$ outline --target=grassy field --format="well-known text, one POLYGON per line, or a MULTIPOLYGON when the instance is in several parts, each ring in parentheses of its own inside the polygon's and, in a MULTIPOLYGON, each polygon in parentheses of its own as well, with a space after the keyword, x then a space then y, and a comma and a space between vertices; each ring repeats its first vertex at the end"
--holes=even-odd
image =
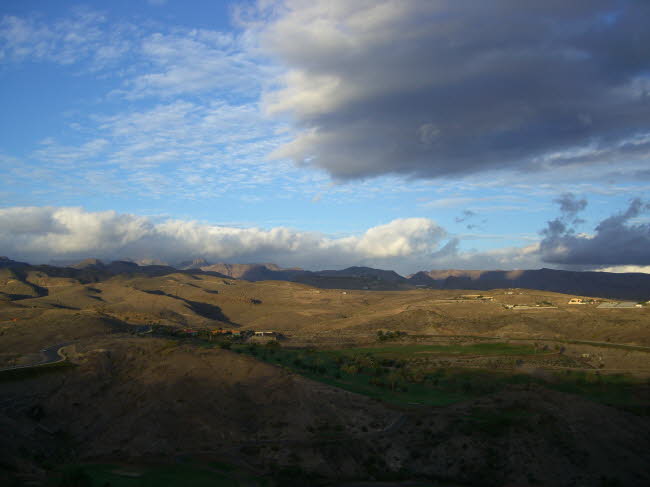
POLYGON ((513 345, 505 343, 478 343, 469 345, 384 345, 375 347, 353 348, 339 350, 333 353, 349 355, 360 354, 369 354, 381 358, 408 359, 423 354, 450 355, 484 355, 488 356, 497 355, 529 355, 541 352, 529 345, 513 345))
POLYGON ((555 375, 556 380, 550 385, 554 389, 569 393, 581 395, 597 402, 624 409, 637 414, 650 415, 650 383, 625 374, 604 375, 582 371, 566 370, 555 375))
POLYGON ((190 487, 218 487, 263 486, 270 485, 266 480, 254 478, 247 474, 239 471, 230 466, 215 463, 207 465, 177 465, 143 466, 119 466, 107 464, 90 464, 69 466, 56 473, 50 481, 49 487, 69 486, 82 487, 176 487, 181 485, 190 487))
POLYGON ((499 391, 511 385, 540 385, 560 391, 580 395, 595 401, 621 408, 640 414, 650 414, 650 401, 647 382, 625 375, 602 375, 597 372, 565 371, 554 373, 545 379, 527 374, 508 371, 472 368, 420 366, 413 361, 424 354, 467 356, 485 355, 499 357, 532 355, 538 353, 533 346, 498 343, 485 343, 465 346, 457 345, 386 345, 371 347, 334 350, 301 349, 284 349, 274 342, 267 345, 235 345, 231 348, 236 352, 249 354, 259 359, 285 368, 309 378, 397 405, 414 405, 443 406, 499 391))
MULTIPOLYGON (((650 347, 644 346, 639 346, 624 344, 610 343, 598 342, 583 340, 555 339, 547 338, 536 338, 533 340, 540 342, 551 342, 569 344, 586 345, 594 347, 607 348, 621 350, 635 351, 646 352, 650 352, 650 347)), ((530 338, 509 338, 510 341, 516 341, 521 340, 530 341, 530 338)), ((478 339, 483 337, 474 337, 478 339)))

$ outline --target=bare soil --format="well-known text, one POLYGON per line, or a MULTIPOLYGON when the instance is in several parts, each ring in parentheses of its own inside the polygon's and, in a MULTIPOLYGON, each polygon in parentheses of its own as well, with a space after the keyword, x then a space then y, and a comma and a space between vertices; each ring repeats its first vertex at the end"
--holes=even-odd
MULTIPOLYGON (((433 480, 459 485, 642 485, 650 483, 650 419, 541 387, 517 388, 443 408, 417 407, 399 408, 316 382, 242 354, 169 338, 133 336, 133 332, 152 324, 195 329, 272 330, 283 334, 282 346, 336 347, 376 343, 377 331, 404 330, 413 343, 471 343, 489 340, 549 346, 548 354, 533 355, 522 369, 538 375, 570 363, 569 367, 642 373, 648 368, 650 309, 599 310, 593 305, 567 305, 572 296, 540 291, 484 291, 494 300, 455 299, 472 292, 420 290, 383 292, 318 289, 298 283, 267 281, 253 283, 190 273, 169 274, 159 277, 117 276, 92 284, 32 271, 20 276, 3 271, 0 288, 0 367, 39 361, 39 350, 57 343, 74 342, 65 350, 72 366, 15 380, 0 380, 0 429, 8 434, 0 435, 0 481, 28 473, 35 482, 43 481, 50 466, 71 461, 119 461, 125 465, 143 460, 170 461, 185 457, 218 460, 269 475, 284 468, 294 468, 327 482, 433 480), (505 309, 506 304, 531 304, 530 310, 505 309), (533 309, 549 302, 554 308, 533 309)), ((468 367, 488 367, 489 357, 458 357, 468 367)))

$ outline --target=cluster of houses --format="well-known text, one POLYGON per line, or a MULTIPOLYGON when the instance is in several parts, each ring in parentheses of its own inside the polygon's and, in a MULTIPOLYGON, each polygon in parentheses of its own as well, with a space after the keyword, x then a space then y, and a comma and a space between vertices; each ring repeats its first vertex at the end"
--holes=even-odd
POLYGON ((264 337, 279 337, 281 334, 275 331, 258 331, 246 330, 224 329, 220 328, 207 331, 208 330, 198 330, 190 328, 184 328, 182 329, 175 330, 174 335, 184 337, 196 337, 200 334, 206 334, 212 337, 223 337, 238 338, 247 336, 264 337))
POLYGON ((494 297, 492 296, 488 296, 477 294, 465 294, 455 298, 455 299, 460 300, 467 300, 486 301, 494 301, 494 297))
POLYGON ((228 329, 224 329, 218 328, 220 329, 215 329, 210 331, 211 336, 226 336, 237 337, 241 336, 241 330, 228 329))
POLYGON ((625 301, 627 302, 602 302, 601 300, 588 298, 571 298, 567 304, 573 305, 594 304, 598 304, 597 309, 626 309, 643 308, 643 304, 635 302, 625 301))
POLYGON ((221 329, 212 330, 210 333, 213 335, 224 335, 236 337, 242 336, 243 334, 247 334, 252 336, 263 337, 276 337, 280 335, 280 333, 273 331, 260 331, 238 330, 221 329))
POLYGON ((573 305, 592 304, 597 304, 601 302, 601 300, 589 298, 571 298, 568 302, 567 304, 573 305))

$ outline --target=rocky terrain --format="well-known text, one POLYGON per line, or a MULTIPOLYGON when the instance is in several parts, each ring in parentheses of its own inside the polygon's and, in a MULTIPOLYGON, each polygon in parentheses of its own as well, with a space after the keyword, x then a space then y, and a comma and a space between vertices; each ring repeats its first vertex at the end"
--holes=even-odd
POLYGON ((10 434, 2 436, 0 447, 4 470, 27 472, 32 479, 44 478, 46 465, 62 461, 101 462, 134 462, 177 457, 215 458, 269 473, 279 468, 299 466, 301 471, 331 481, 360 478, 419 478, 452 482, 456 485, 604 485, 643 485, 650 479, 647 460, 650 432, 648 419, 544 388, 514 388, 446 408, 394 408, 345 391, 320 384, 228 350, 198 348, 163 339, 143 339, 116 336, 102 339, 83 340, 65 350, 74 369, 46 374, 19 381, 2 382, 2 424, 10 434))
POLYGON ((622 299, 647 300, 650 295, 650 275, 641 273, 580 272, 547 269, 537 270, 493 271, 451 270, 442 270, 422 271, 408 277, 411 282, 434 288, 445 289, 461 289, 488 290, 498 288, 522 288, 551 291, 563 293, 622 299))
POLYGON ((174 328, 264 330, 278 331, 295 341, 330 340, 333 344, 374 340, 377 330, 402 330, 411 334, 432 335, 473 335, 489 337, 568 339, 650 346, 650 337, 647 328, 650 317, 650 306, 626 309, 599 309, 597 299, 582 305, 569 304, 572 295, 522 289, 495 290, 483 292, 420 289, 396 291, 321 289, 298 283, 275 281, 251 282, 227 278, 204 271, 178 271, 152 276, 142 273, 109 274, 92 281, 81 270, 40 266, 20 269, 8 268, 0 269, 0 331, 4 343, 13 345, 15 353, 27 352, 19 343, 22 339, 28 346, 65 335, 61 330, 82 334, 97 326, 131 326, 164 325, 174 328))
POLYGON ((379 290, 403 290, 421 288, 448 290, 485 290, 518 288, 606 298, 646 301, 650 299, 650 275, 641 273, 579 272, 549 269, 502 271, 456 270, 441 270, 421 271, 404 277, 393 271, 363 267, 351 267, 340 270, 309 271, 298 268, 283 268, 271 263, 241 264, 219 263, 211 264, 201 257, 172 265, 149 262, 116 261, 106 264, 97 259, 87 259, 67 267, 47 265, 33 266, 27 263, 17 262, 5 257, 0 257, 0 268, 9 268, 15 271, 38 270, 48 274, 75 278, 88 282, 99 281, 111 276, 122 274, 161 276, 173 273, 198 273, 254 282, 267 280, 297 282, 324 289, 379 290))
MULTIPOLYGON (((89 261, 70 268, 6 263, 0 271, 0 368, 23 366, 43 361, 42 350, 60 344, 66 360, 48 367, 0 371, 0 425, 7 434, 0 436, 0 481, 43 486, 57 464, 94 462, 130 465, 146 462, 176 462, 178 458, 224 462, 284 485, 334 485, 357 481, 426 481, 430 485, 643 485, 649 481, 650 422, 648 418, 650 363, 650 308, 600 309, 597 301, 578 296, 590 304, 568 304, 574 295, 524 289, 503 289, 480 292, 433 289, 378 290, 362 289, 324 289, 296 282, 276 281, 251 282, 226 276, 235 268, 212 271, 89 261), (508 356, 446 353, 413 355, 403 370, 488 370, 501 374, 528 374, 534 381, 510 381, 507 386, 435 406, 406 399, 397 403, 351 392, 304 372, 292 363, 273 364, 247 352, 246 342, 266 350, 266 343, 291 350, 344 350, 348 347, 379 347, 378 331, 404 337, 393 346, 465 346, 488 343, 533 347, 537 354, 508 356), (613 385, 623 373, 636 377, 634 408, 615 407, 554 388, 555 374, 565 370, 609 376, 613 385), (233 350, 205 338, 218 329, 237 331, 274 331, 278 340, 254 337, 233 350)), ((367 278, 364 267, 348 271, 352 279, 367 278)), ((388 272, 380 281, 400 280, 388 272)), ((360 355, 362 363, 375 360, 360 355)))

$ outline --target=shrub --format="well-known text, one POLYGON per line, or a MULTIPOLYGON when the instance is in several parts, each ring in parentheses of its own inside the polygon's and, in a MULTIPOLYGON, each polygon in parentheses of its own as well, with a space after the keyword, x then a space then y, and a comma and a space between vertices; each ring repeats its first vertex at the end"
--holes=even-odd
POLYGON ((377 336, 378 340, 382 342, 392 340, 396 340, 401 338, 407 336, 407 333, 399 330, 395 331, 390 331, 384 332, 381 330, 377 332, 377 336))
POLYGON ((281 348, 281 344, 276 340, 273 340, 266 343, 265 347, 268 349, 272 350, 276 350, 280 348, 281 348))

